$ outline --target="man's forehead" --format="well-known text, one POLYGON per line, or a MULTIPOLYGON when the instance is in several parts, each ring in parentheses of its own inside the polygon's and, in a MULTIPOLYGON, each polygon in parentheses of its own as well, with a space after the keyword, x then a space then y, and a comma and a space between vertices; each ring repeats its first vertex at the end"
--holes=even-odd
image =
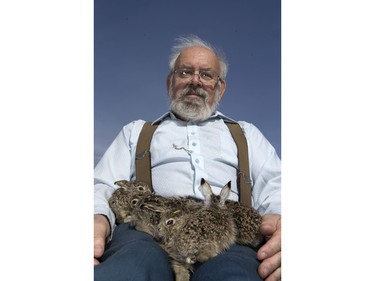
POLYGON ((179 65, 193 66, 198 65, 202 67, 209 68, 214 68, 219 67, 219 62, 217 58, 215 53, 209 49, 205 47, 195 46, 196 47, 191 47, 186 49, 182 51, 178 58, 176 62, 176 65, 181 66, 179 65))

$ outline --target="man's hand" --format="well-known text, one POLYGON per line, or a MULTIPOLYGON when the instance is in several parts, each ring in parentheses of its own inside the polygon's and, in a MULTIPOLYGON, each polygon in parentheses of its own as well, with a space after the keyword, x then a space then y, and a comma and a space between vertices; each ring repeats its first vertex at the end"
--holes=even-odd
POLYGON ((94 215, 94 265, 96 265, 100 263, 98 259, 103 255, 105 247, 106 239, 108 236, 110 232, 110 227, 109 223, 107 219, 104 215, 94 215))
POLYGON ((258 268, 258 272, 261 278, 267 281, 277 281, 281 280, 281 216, 276 214, 269 215, 263 215, 263 221, 260 228, 261 233, 266 237, 267 242, 258 250, 257 254, 257 258, 262 261, 258 268))

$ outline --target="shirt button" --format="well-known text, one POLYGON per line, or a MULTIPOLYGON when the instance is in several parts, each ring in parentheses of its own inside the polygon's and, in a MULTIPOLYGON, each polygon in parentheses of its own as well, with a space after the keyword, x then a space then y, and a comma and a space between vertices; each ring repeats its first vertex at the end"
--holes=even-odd
POLYGON ((198 144, 195 142, 193 142, 192 145, 195 146, 198 144))
POLYGON ((197 159, 194 161, 198 164, 200 162, 199 159, 197 159))

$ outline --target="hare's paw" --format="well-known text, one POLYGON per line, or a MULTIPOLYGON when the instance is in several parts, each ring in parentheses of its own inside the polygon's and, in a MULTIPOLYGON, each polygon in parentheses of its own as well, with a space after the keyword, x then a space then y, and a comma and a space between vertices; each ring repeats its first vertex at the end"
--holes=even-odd
POLYGON ((190 272, 188 267, 175 260, 172 260, 171 262, 172 266, 175 276, 175 281, 189 281, 190 279, 190 272))
POLYGON ((185 261, 186 261, 187 264, 195 264, 197 260, 196 261, 196 257, 192 257, 194 256, 190 257, 187 257, 185 261))

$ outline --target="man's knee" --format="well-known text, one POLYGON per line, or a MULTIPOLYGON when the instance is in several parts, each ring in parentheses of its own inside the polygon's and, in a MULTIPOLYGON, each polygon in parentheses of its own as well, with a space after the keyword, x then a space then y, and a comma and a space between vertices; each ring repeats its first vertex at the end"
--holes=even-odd
POLYGON ((228 250, 200 265, 198 265, 191 280, 198 281, 204 280, 209 281, 231 280, 262 281, 257 272, 259 262, 256 257, 256 251, 248 247, 239 245, 234 245, 228 250))

